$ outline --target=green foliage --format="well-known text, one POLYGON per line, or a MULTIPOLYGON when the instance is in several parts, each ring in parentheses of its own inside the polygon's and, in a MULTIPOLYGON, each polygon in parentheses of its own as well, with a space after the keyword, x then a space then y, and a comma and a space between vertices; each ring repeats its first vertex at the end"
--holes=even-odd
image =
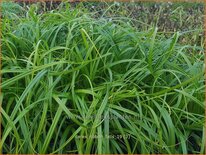
POLYGON ((132 26, 130 18, 113 17, 111 20, 103 17, 95 18, 93 14, 89 13, 84 9, 73 9, 67 3, 60 9, 38 14, 37 8, 34 4, 27 10, 25 15, 12 19, 7 14, 2 20, 2 71, 3 77, 1 85, 3 92, 1 96, 2 104, 2 122, 3 132, 0 146, 4 153, 94 153, 102 154, 113 153, 204 153, 205 140, 203 132, 204 122, 204 74, 203 61, 204 57, 202 47, 178 44, 178 38, 185 35, 182 33, 174 33, 172 37, 167 38, 160 34, 156 27, 148 27, 148 30, 138 31, 136 27, 132 26))
POLYGON ((17 14, 22 14, 23 12, 23 8, 19 5, 10 1, 5 1, 1 2, 2 15, 5 16, 12 15, 10 16, 17 14))

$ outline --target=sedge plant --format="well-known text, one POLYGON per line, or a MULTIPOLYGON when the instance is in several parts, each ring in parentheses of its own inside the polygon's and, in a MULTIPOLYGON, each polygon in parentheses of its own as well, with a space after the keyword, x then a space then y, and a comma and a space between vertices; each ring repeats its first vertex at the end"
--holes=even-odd
POLYGON ((185 33, 175 32, 172 37, 166 38, 158 32, 158 27, 150 27, 146 30, 142 31, 133 26, 129 18, 114 17, 109 19, 104 17, 94 18, 93 14, 79 8, 71 8, 68 3, 64 3, 64 8, 38 13, 36 4, 31 6, 22 14, 6 13, 2 19, 2 81, 0 85, 2 89, 1 99, 2 103, 2 138, 0 142, 0 147, 4 153, 77 153, 84 154, 95 153, 100 154, 131 153, 163 153, 167 154, 184 153, 204 153, 205 140, 204 129, 204 89, 203 48, 196 46, 179 44, 177 39, 185 33), (191 52, 196 53, 191 57, 191 52))

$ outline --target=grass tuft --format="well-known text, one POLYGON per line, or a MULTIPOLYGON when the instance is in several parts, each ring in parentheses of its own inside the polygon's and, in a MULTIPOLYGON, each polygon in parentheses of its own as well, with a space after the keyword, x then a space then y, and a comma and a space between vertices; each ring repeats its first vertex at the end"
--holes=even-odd
POLYGON ((3 131, 0 146, 4 153, 93 153, 103 154, 128 153, 166 153, 171 154, 204 153, 204 146, 205 142, 203 129, 204 123, 204 69, 203 64, 204 56, 202 46, 185 45, 179 44, 179 37, 183 37, 185 33, 177 32, 170 37, 166 37, 158 31, 157 24, 142 31, 132 25, 132 19, 128 17, 122 19, 118 17, 112 17, 108 19, 104 16, 112 5, 105 12, 101 17, 97 18, 85 9, 71 8, 67 3, 65 8, 63 4, 56 9, 39 13, 36 4, 29 7, 21 14, 7 11, 2 20, 2 69, 3 77, 1 85, 2 91, 2 125, 3 131), (19 18, 10 18, 15 16, 19 18))

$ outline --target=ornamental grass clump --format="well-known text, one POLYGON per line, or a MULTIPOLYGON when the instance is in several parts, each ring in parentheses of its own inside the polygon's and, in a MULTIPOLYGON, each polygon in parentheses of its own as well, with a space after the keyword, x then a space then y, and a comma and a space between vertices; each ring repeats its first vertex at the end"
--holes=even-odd
POLYGON ((104 154, 109 153, 178 153, 204 153, 204 77, 203 62, 204 56, 201 47, 189 45, 180 45, 177 38, 185 34, 176 33, 168 39, 155 28, 150 28, 146 31, 141 31, 134 27, 131 19, 118 17, 109 19, 105 17, 94 18, 93 14, 79 8, 71 9, 67 3, 60 9, 41 13, 37 13, 37 7, 33 5, 21 15, 7 14, 2 18, 2 81, 1 85, 2 91, 1 97, 2 103, 2 137, 0 145, 4 153, 90 153, 104 154))

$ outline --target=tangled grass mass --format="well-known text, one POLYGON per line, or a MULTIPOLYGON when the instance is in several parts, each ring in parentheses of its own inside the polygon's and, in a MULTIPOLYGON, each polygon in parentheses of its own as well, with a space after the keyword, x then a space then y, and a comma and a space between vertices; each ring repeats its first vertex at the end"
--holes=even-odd
POLYGON ((186 34, 182 32, 174 32, 171 36, 167 37, 154 26, 150 27, 145 23, 141 23, 148 26, 148 30, 141 30, 134 26, 133 22, 139 22, 138 20, 127 17, 116 17, 108 18, 103 15, 97 18, 94 14, 78 7, 73 8, 67 3, 61 3, 60 8, 44 12, 38 12, 38 5, 31 5, 22 13, 5 11, 2 20, 2 81, 1 85, 2 91, 1 97, 2 105, 2 138, 0 142, 0 147, 4 153, 56 153, 60 154, 67 153, 85 154, 94 153, 100 154, 139 153, 165 153, 171 154, 204 153, 205 140, 204 129, 204 60, 203 47, 187 44, 180 44, 178 39, 186 34))

